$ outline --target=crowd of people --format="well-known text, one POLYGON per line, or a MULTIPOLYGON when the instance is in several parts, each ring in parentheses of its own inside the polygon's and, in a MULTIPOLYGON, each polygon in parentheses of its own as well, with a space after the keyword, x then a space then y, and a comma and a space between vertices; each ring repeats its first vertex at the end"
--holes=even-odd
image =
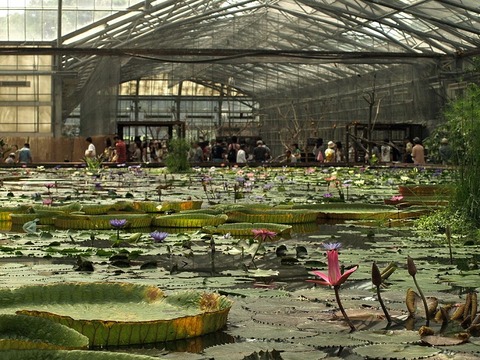
POLYGON ((31 152, 29 143, 25 143, 22 148, 18 149, 18 145, 13 145, 12 149, 9 151, 11 151, 8 156, 4 159, 5 164, 11 164, 9 165, 18 164, 29 164, 33 162, 32 152, 31 152))
MULTIPOLYGON (((345 153, 343 145, 340 141, 328 141, 325 145, 322 138, 317 138, 311 154, 307 154, 299 149, 298 144, 294 144, 285 151, 284 162, 296 162, 301 160, 300 156, 307 157, 311 159, 305 161, 312 161, 324 163, 342 163, 346 162, 353 163, 386 164, 397 162, 410 163, 417 165, 422 165, 426 164, 426 150, 420 138, 415 136, 413 139, 406 137, 402 145, 394 143, 390 139, 386 138, 380 143, 363 144, 351 143, 346 153, 345 153)), ((445 165, 451 164, 453 152, 447 138, 443 138, 438 149, 438 155, 432 154, 431 161, 445 165)))
MULTIPOLYGON (((395 144, 387 138, 380 143, 371 143, 370 146, 355 143, 350 145, 346 153, 340 141, 328 141, 325 145, 322 138, 317 138, 312 150, 304 152, 296 142, 292 144, 279 156, 274 158, 270 149, 261 138, 254 145, 244 142, 239 142, 237 136, 233 136, 227 140, 219 139, 204 142, 194 141, 188 153, 188 160, 193 163, 208 162, 225 162, 241 164, 251 162, 260 163, 269 161, 283 163, 294 163, 302 161, 326 163, 342 163, 347 161, 353 163, 387 164, 394 162, 401 162, 422 165, 426 163, 426 151, 419 137, 405 138, 402 145, 395 144)), ((85 152, 85 158, 93 158, 100 157, 103 161, 116 163, 137 162, 153 163, 158 162, 163 162, 168 152, 166 141, 151 140, 143 141, 138 137, 128 144, 119 136, 114 136, 112 140, 109 136, 105 140, 105 147, 99 154, 90 136, 85 139, 87 146, 85 152)), ((5 164, 29 164, 33 162, 32 154, 29 143, 25 143, 21 149, 14 145, 8 155, 4 160, 5 164)), ((447 138, 442 138, 438 148, 438 153, 435 157, 435 162, 447 165, 451 163, 453 152, 447 138)))
POLYGON ((165 144, 159 141, 143 141, 137 136, 133 141, 127 144, 120 136, 114 136, 112 140, 109 136, 105 140, 105 146, 102 153, 98 154, 91 138, 87 136, 86 141, 88 145, 85 151, 85 158, 93 158, 98 155, 103 161, 116 163, 137 162, 146 162, 150 163, 155 162, 162 162, 167 152, 165 144))
POLYGON ((346 154, 345 153, 341 142, 328 141, 325 148, 322 139, 317 139, 312 153, 316 161, 328 163, 350 162, 355 163, 382 164, 386 164, 394 162, 398 162, 411 163, 419 165, 426 164, 426 154, 425 149, 420 138, 416 137, 412 140, 405 138, 402 146, 396 144, 386 137, 381 143, 364 144, 355 142, 350 145, 346 154))
POLYGON ((193 163, 213 161, 211 162, 225 162, 242 164, 249 162, 265 162, 271 160, 271 151, 265 143, 261 140, 257 140, 255 146, 242 142, 241 144, 236 136, 232 136, 228 141, 217 139, 211 142, 194 142, 188 154, 188 159, 193 163))

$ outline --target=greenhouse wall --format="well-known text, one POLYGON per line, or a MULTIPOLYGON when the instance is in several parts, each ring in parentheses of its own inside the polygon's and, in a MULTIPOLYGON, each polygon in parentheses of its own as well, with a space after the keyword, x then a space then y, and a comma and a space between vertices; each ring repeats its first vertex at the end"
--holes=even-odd
POLYGON ((445 89, 435 65, 398 65, 398 66, 365 75, 352 77, 313 87, 298 89, 293 92, 277 94, 272 98, 259 99, 262 117, 262 136, 276 156, 281 154, 285 147, 296 141, 302 149, 308 149, 308 138, 322 138, 326 144, 329 140, 345 142, 347 125, 357 123, 370 124, 417 124, 425 127, 427 131, 437 125, 445 102, 445 89))

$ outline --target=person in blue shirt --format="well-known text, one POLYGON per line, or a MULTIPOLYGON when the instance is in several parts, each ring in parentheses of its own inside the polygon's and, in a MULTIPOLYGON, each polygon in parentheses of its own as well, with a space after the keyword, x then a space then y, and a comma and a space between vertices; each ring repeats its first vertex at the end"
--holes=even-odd
POLYGON ((18 151, 18 163, 25 164, 29 164, 33 162, 32 156, 29 143, 25 143, 23 147, 18 151))

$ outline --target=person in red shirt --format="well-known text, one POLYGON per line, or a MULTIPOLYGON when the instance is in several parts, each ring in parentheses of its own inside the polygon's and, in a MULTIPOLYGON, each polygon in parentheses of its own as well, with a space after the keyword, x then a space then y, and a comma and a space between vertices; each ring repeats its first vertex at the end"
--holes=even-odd
POLYGON ((115 148, 115 154, 114 158, 116 163, 121 164, 128 162, 127 161, 127 154, 126 145, 124 141, 118 136, 114 136, 115 148))

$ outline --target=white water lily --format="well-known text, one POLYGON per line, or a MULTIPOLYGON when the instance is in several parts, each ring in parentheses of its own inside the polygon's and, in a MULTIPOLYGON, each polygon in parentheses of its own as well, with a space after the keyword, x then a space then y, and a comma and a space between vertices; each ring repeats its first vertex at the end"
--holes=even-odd
POLYGON ((26 222, 22 227, 25 232, 30 233, 36 233, 37 227, 37 222, 40 220, 37 218, 31 221, 26 222))

